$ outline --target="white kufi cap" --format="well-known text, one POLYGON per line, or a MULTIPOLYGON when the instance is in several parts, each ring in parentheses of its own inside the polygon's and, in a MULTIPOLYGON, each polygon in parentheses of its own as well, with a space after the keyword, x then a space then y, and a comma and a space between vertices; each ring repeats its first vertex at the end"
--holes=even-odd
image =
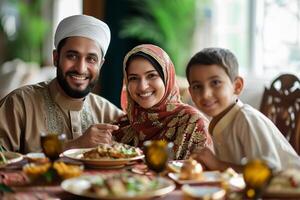
POLYGON ((55 48, 57 48, 60 41, 67 37, 78 36, 87 38, 96 41, 99 45, 102 51, 104 57, 107 51, 110 41, 111 36, 110 31, 110 30, 107 24, 98 19, 91 16, 83 15, 76 15, 65 18, 61 21, 58 26, 55 33, 54 42, 55 48))

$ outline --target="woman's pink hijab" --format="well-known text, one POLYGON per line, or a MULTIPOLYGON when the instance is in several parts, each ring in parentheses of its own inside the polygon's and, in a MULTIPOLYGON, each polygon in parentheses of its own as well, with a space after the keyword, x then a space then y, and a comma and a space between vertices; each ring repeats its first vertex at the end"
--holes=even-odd
POLYGON ((127 89, 122 91, 121 102, 123 108, 126 108, 127 115, 120 118, 117 123, 120 125, 120 129, 116 132, 113 133, 116 141, 142 147, 144 141, 149 140, 164 140, 174 142, 175 159, 183 159, 188 157, 193 149, 197 147, 212 146, 212 142, 207 130, 208 130, 208 120, 195 108, 180 101, 179 89, 175 79, 175 69, 173 64, 166 52, 157 46, 149 44, 144 44, 135 47, 125 56, 123 64, 124 84, 125 89, 128 83, 126 69, 126 64, 130 56, 138 52, 144 53, 150 56, 160 64, 164 75, 164 81, 166 90, 164 95, 160 102, 151 108, 147 109, 142 108, 131 98, 127 89))

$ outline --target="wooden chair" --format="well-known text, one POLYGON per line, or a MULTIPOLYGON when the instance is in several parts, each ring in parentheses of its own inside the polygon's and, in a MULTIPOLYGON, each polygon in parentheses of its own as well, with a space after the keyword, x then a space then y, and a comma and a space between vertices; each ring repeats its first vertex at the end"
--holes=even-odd
POLYGON ((274 80, 271 84, 270 88, 265 88, 263 96, 260 107, 260 111, 273 121, 278 128, 284 135, 299 155, 300 155, 300 81, 298 77, 292 74, 282 74, 274 80))

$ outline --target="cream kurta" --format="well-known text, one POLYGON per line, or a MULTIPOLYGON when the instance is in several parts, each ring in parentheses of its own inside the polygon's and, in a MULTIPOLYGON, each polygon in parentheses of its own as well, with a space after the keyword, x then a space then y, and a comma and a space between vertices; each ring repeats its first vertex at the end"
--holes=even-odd
POLYGON ((300 159, 292 147, 276 127, 268 118, 258 111, 248 105, 244 105, 242 102, 238 101, 234 107, 220 120, 217 123, 212 132, 216 155, 221 160, 237 164, 241 164, 241 160, 245 157, 249 160, 256 158, 264 159, 277 170, 281 170, 290 166, 296 166, 300 167, 300 159))
POLYGON ((98 123, 108 123, 120 116, 123 112, 107 100, 101 97, 91 93, 86 97, 84 101, 70 98, 61 93, 56 78, 49 83, 43 82, 35 85, 25 86, 12 92, 0 101, 0 144, 9 150, 24 153, 40 151, 40 132, 65 133, 68 139, 73 139, 79 137, 90 125, 98 123))

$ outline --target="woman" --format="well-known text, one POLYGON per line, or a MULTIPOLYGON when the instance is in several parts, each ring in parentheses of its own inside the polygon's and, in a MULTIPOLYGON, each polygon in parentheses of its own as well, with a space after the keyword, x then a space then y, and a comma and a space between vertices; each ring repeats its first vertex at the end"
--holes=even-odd
POLYGON ((174 66, 168 55, 160 48, 154 45, 148 44, 144 44, 135 47, 125 56, 123 65, 124 81, 124 85, 126 88, 126 95, 122 94, 121 103, 122 105, 126 104, 127 115, 120 118, 117 122, 120 128, 112 134, 116 141, 136 146, 142 147, 144 141, 151 140, 164 140, 174 142, 174 155, 175 159, 185 159, 189 157, 192 151, 196 148, 207 146, 213 149, 212 141, 208 131, 208 120, 196 109, 180 101, 179 89, 175 79, 175 71, 174 66))

